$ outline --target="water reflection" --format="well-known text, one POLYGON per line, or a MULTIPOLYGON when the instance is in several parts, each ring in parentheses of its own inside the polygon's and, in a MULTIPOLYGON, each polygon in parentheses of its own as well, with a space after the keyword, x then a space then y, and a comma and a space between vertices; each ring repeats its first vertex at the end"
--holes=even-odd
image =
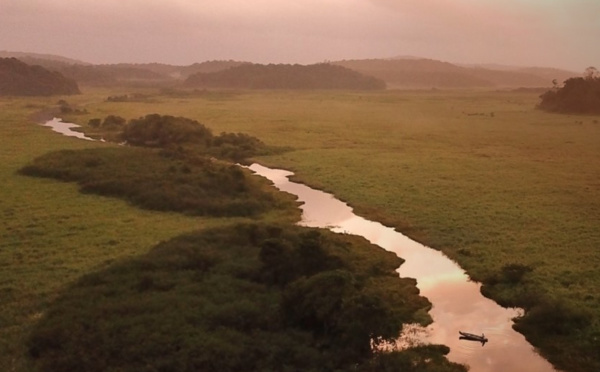
POLYGON ((419 244, 391 228, 386 227, 379 223, 354 215, 351 208, 331 195, 287 180, 293 173, 287 171, 270 169, 257 164, 248 167, 256 173, 272 181, 278 189, 298 196, 303 213, 301 225, 316 227, 326 227, 336 232, 363 236, 372 243, 396 254, 406 260, 398 271, 401 276, 415 278, 422 295, 428 298, 433 305, 430 314, 435 322, 427 328, 410 327, 405 331, 403 343, 415 344, 421 342, 444 344, 450 347, 451 351, 447 358, 453 361, 469 365, 474 372, 505 372, 509 371, 546 372, 556 371, 551 364, 540 356, 522 335, 512 329, 512 318, 519 314, 519 309, 505 309, 480 294, 480 284, 470 281, 464 270, 440 252, 419 244), (489 341, 484 346, 479 342, 459 339, 459 330, 479 334, 484 333, 489 341))
MULTIPOLYGON (((421 342, 443 344, 449 346, 451 350, 448 359, 469 365, 472 372, 551 372, 556 371, 546 360, 539 356, 523 336, 512 329, 512 318, 518 314, 518 309, 505 309, 480 294, 480 285, 471 281, 460 267, 441 253, 416 242, 390 228, 354 215, 351 208, 331 195, 287 180, 294 173, 287 171, 270 169, 254 163, 249 169, 273 182, 277 188, 298 196, 303 213, 301 225, 315 227, 326 227, 336 232, 363 236, 371 242, 396 254, 406 260, 398 271, 402 276, 415 278, 422 295, 428 298, 433 305, 430 314, 434 320, 433 324, 426 328, 411 326, 405 328, 403 344, 415 344, 421 342), (489 340, 482 348, 482 343, 459 339, 459 330, 479 334, 484 333, 489 340)), ((93 141, 82 133, 71 131, 77 124, 65 123, 56 118, 44 124, 60 134, 93 141)))
POLYGON ((84 133, 73 131, 72 128, 79 127, 79 125, 71 123, 62 122, 62 119, 58 118, 54 118, 41 125, 49 127, 54 131, 61 134, 87 140, 95 141, 95 139, 85 136, 84 133))

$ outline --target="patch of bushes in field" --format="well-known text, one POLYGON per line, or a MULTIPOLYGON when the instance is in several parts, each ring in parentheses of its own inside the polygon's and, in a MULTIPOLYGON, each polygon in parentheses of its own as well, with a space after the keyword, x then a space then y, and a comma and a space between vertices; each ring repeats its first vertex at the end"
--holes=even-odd
POLYGON ((556 366, 573 371, 583 371, 600 370, 600 365, 596 353, 600 344, 600 335, 591 334, 593 315, 586 309, 574 306, 569 302, 542 291, 527 279, 527 275, 535 269, 530 266, 517 263, 512 263, 503 266, 499 272, 491 274, 484 280, 484 284, 481 290, 485 296, 493 298, 503 306, 508 307, 522 307, 525 311, 523 316, 515 319, 514 329, 527 336, 529 342, 544 351, 544 356, 556 366))
POLYGON ((250 157, 271 153, 282 150, 266 146, 262 141, 255 137, 241 133, 223 133, 214 136, 210 129, 197 121, 189 118, 155 114, 149 114, 143 117, 126 121, 125 119, 114 115, 109 115, 103 120, 98 118, 90 119, 87 125, 97 130, 94 134, 113 141, 122 142, 134 146, 157 148, 165 148, 182 147, 197 153, 237 162, 241 162, 250 157))
POLYGON ((82 278, 54 302, 35 327, 28 341, 28 348, 35 370, 40 372, 84 370, 89 372, 113 370, 125 371, 366 371, 400 370, 405 371, 465 371, 465 367, 448 362, 443 356, 449 350, 442 346, 428 346, 404 351, 382 352, 371 345, 396 338, 405 322, 413 321, 415 312, 429 305, 426 299, 419 296, 413 280, 398 278, 395 270, 402 261, 393 254, 373 246, 361 238, 290 225, 240 224, 185 235, 160 244, 147 254, 82 278))
POLYGON ((184 151, 127 147, 112 147, 81 150, 64 150, 43 155, 20 170, 22 174, 33 176, 53 178, 69 182, 77 182, 83 192, 123 198, 135 205, 148 209, 163 211, 177 211, 192 215, 227 216, 255 216, 274 208, 285 208, 287 204, 262 186, 260 181, 238 166, 211 160, 205 157, 195 156, 184 151))
POLYGON ((590 114, 600 114, 600 73, 594 67, 590 67, 586 70, 585 77, 580 77, 567 79, 561 88, 555 83, 554 88, 540 95, 541 101, 537 107, 547 111, 563 113, 590 114))

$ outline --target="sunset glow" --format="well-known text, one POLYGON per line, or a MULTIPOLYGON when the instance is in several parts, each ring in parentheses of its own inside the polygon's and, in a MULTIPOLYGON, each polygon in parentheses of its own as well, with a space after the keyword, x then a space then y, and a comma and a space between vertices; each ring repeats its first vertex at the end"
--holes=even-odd
POLYGON ((579 72, 600 60, 600 49, 592 46, 600 32, 600 2, 593 0, 561 0, 551 1, 517 0, 496 1, 488 0, 403 0, 257 0, 253 1, 237 0, 220 1, 168 0, 76 0, 0 0, 0 50, 57 54, 94 63, 141 62, 157 62, 184 64, 219 59, 229 59, 268 63, 312 63, 327 60, 401 57, 414 56, 458 63, 494 63, 516 65, 561 67, 579 72))

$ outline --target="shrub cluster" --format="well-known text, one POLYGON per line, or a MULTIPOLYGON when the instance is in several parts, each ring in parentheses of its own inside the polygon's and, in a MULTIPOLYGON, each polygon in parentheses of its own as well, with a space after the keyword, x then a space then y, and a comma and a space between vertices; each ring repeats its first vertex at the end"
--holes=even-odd
POLYGON ((82 370, 90 372, 111 370, 128 371, 336 371, 349 370, 360 371, 389 370, 418 371, 465 371, 464 367, 450 363, 443 356, 448 348, 432 346, 405 352, 377 353, 371 348, 370 339, 395 337, 414 311, 429 303, 414 292, 414 282, 400 279, 394 271, 400 260, 391 253, 375 248, 362 239, 295 226, 252 224, 242 224, 185 235, 158 245, 148 254, 83 278, 58 299, 35 327, 28 343, 34 366, 40 372, 82 370), (295 275, 284 284, 270 274, 279 261, 270 259, 273 245, 306 259, 293 268, 295 275), (318 268, 309 269, 307 264, 323 259, 327 262, 318 268), (389 283, 385 293, 377 291, 375 282, 389 283), (372 275, 374 267, 387 269, 378 275, 372 275), (312 247, 309 253, 298 253, 306 246, 312 247))
POLYGON ((120 139, 128 144, 135 146, 168 148, 179 147, 185 147, 197 153, 224 159, 240 162, 249 157, 264 154, 271 150, 261 141, 255 137, 240 133, 222 133, 217 136, 213 135, 211 130, 197 121, 182 117, 177 117, 166 115, 150 114, 140 118, 131 120, 122 128, 120 139))
POLYGON ((238 166, 215 162, 203 157, 193 157, 171 151, 129 147, 101 148, 82 150, 66 150, 50 153, 35 159, 32 163, 21 169, 21 173, 33 176, 48 177, 70 182, 79 182, 82 191, 108 196, 123 198, 135 205, 148 209, 164 211, 176 211, 194 215, 227 216, 255 216, 270 209, 285 206, 270 192, 265 191, 258 181, 249 175, 238 166))
POLYGON ((572 78, 565 81, 563 87, 556 87, 546 92, 540 96, 541 100, 538 106, 539 108, 547 111, 563 113, 596 114, 600 114, 600 77, 590 75, 585 78, 572 78))

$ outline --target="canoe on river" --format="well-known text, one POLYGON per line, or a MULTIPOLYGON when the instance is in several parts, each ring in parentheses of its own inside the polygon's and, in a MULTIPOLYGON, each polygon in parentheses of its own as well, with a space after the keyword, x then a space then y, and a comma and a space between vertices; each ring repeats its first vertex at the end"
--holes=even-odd
POLYGON ((462 336, 459 338, 463 339, 482 342, 482 344, 483 344, 489 341, 488 340, 485 336, 484 334, 480 335, 478 335, 461 331, 459 331, 459 334, 462 336))

